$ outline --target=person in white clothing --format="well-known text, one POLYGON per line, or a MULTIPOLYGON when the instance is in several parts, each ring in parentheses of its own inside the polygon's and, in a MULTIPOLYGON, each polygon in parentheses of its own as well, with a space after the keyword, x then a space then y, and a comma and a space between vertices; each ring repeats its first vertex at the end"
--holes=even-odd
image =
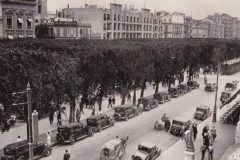
POLYGON ((51 134, 50 130, 47 134, 47 143, 50 147, 51 145, 51 134))

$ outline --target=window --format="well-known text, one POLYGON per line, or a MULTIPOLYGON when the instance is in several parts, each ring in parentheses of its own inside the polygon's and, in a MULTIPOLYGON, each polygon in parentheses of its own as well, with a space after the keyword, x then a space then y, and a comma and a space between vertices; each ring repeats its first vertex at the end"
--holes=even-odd
POLYGON ((127 17, 127 23, 128 21, 128 15, 127 17))
POLYGON ((27 19, 27 29, 31 29, 32 27, 32 19, 33 18, 29 17, 27 19))
POLYGON ((111 30, 111 23, 107 23, 107 30, 111 30))
POLYGON ((7 29, 12 29, 13 27, 12 21, 12 17, 10 16, 8 16, 7 19, 7 29))
POLYGON ((80 29, 80 35, 84 34, 83 33, 82 29, 80 29))
POLYGON ((120 15, 118 15, 118 21, 120 21, 120 15))
POLYGON ((107 20, 110 20, 110 14, 107 14, 107 20))
POLYGON ((105 12, 104 14, 104 20, 106 20, 107 19, 106 14, 105 12))
POLYGON ((106 28, 106 24, 105 23, 103 29, 105 32, 106 28))
POLYGON ((22 17, 18 17, 17 20, 17 29, 23 29, 23 18, 22 17))
POLYGON ((116 21, 116 15, 114 13, 114 21, 116 21))
POLYGON ((38 13, 41 14, 42 12, 42 6, 40 5, 38 5, 38 13))

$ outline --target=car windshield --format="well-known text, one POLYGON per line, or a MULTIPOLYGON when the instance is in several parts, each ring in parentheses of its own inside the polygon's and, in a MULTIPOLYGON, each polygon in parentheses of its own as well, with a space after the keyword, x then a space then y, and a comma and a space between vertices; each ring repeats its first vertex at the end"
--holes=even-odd
POLYGON ((173 120, 172 124, 175 125, 181 126, 185 124, 184 123, 180 121, 173 120))
POLYGON ((138 150, 146 153, 151 153, 151 149, 141 145, 139 145, 138 150))
POLYGON ((205 111, 205 109, 201 108, 198 107, 197 109, 197 113, 198 112, 204 113, 205 111))
POLYGON ((58 132, 61 133, 65 133, 69 132, 69 129, 67 128, 58 128, 58 132))
POLYGON ((16 154, 16 150, 15 149, 5 148, 4 149, 4 155, 12 156, 16 154))
POLYGON ((230 95, 230 93, 224 92, 223 91, 221 96, 224 97, 229 97, 230 95))
POLYGON ((231 83, 226 83, 225 88, 232 88, 234 85, 231 83))
POLYGON ((124 108, 120 107, 119 108, 115 108, 115 112, 123 112, 124 110, 124 108))

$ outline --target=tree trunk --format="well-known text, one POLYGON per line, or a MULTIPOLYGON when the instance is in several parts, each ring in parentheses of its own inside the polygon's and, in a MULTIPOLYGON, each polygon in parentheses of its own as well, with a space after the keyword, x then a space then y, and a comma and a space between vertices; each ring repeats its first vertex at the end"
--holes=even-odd
POLYGON ((124 105, 126 100, 126 92, 124 91, 123 95, 122 93, 122 98, 121 105, 124 105))
POLYGON ((133 105, 136 105, 136 87, 134 86, 133 101, 133 105))
POLYGON ((73 96, 70 96, 70 112, 69 119, 69 123, 74 123, 75 121, 75 110, 76 106, 75 99, 73 96))
POLYGON ((141 92, 140 97, 142 98, 144 95, 144 91, 146 87, 146 81, 144 80, 142 85, 141 88, 141 92))
POLYGON ((159 81, 158 79, 155 83, 155 93, 158 93, 159 89, 159 81))
POLYGON ((101 111, 102 109, 102 103, 103 95, 100 95, 98 101, 98 106, 99 106, 98 110, 101 111))

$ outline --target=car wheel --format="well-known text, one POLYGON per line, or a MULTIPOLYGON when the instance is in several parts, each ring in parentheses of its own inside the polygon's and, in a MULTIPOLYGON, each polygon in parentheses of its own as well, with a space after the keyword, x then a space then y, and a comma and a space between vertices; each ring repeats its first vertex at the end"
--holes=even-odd
POLYGON ((75 142, 75 138, 72 136, 70 139, 70 143, 72 146, 75 142))
POLYGON ((49 149, 47 149, 44 154, 44 157, 49 157, 51 154, 51 150, 49 149))

